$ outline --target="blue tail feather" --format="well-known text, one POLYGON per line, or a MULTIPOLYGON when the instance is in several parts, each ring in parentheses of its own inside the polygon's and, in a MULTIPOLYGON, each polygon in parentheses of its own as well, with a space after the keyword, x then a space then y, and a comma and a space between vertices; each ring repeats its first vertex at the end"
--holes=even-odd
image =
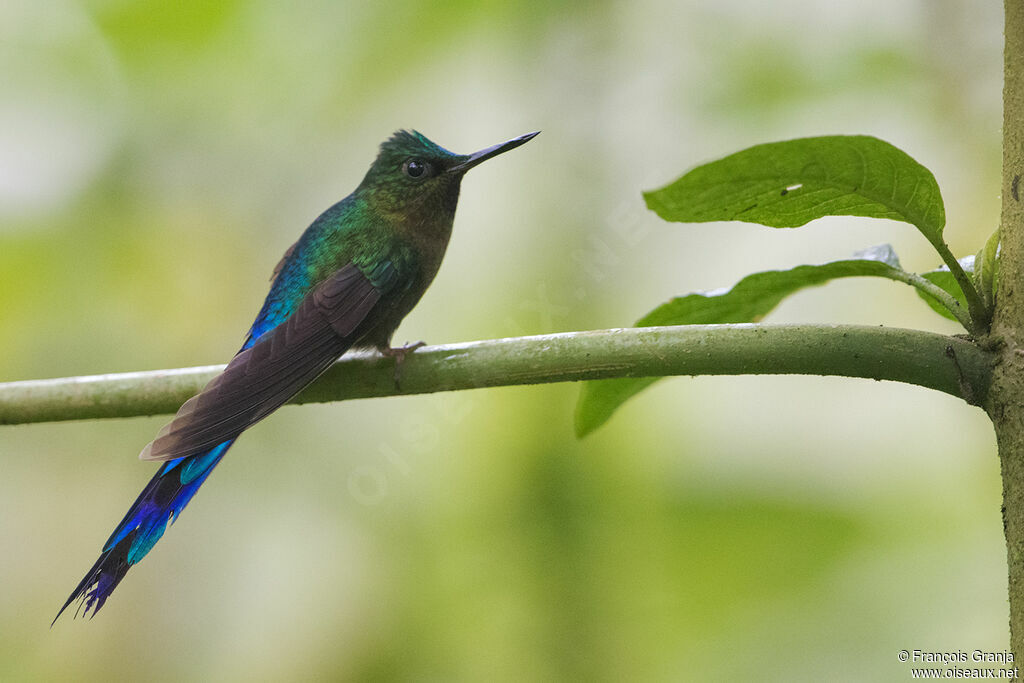
POLYGON ((231 440, 220 444, 207 452, 170 461, 163 464, 138 497, 106 543, 99 558, 72 593, 58 613, 53 622, 76 600, 81 600, 84 606, 84 615, 95 615, 132 566, 142 560, 162 536, 168 524, 175 521, 235 440, 231 440))
MULTIPOLYGON (((106 542, 100 556, 63 605, 52 623, 51 627, 71 603, 81 599, 85 616, 92 610, 92 617, 96 614, 132 566, 142 560, 162 536, 168 524, 175 521, 237 438, 236 437, 218 445, 203 453, 176 459, 164 463, 140 494, 106 542)), ((265 311, 261 313, 243 346, 243 350, 253 345, 262 334, 272 327, 265 303, 265 311), (266 321, 265 329, 256 327, 262 319, 266 321)))

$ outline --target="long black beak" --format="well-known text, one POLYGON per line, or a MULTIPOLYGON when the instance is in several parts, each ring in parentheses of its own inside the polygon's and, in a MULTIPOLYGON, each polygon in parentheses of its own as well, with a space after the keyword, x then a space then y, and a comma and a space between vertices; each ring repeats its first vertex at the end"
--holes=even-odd
POLYGON ((512 139, 507 141, 481 150, 465 157, 463 161, 454 166, 448 168, 446 173, 463 173, 473 167, 486 160, 517 147, 527 142, 540 133, 540 131, 536 131, 512 139))

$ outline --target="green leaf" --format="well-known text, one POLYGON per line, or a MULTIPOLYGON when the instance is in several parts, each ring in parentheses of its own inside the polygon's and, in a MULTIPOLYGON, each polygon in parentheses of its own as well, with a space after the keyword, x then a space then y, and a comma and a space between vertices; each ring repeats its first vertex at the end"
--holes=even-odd
POLYGON ((886 142, 870 136, 824 136, 758 145, 696 168, 666 187, 643 194, 648 206, 667 221, 692 222, 736 220, 759 223, 771 227, 798 227, 823 216, 846 215, 893 219, 913 224, 933 243, 940 242, 945 220, 944 208, 939 188, 931 172, 904 152, 886 142))
MULTIPOLYGON (((936 285, 949 294, 965 309, 967 305, 963 290, 948 267, 944 265, 934 270, 922 273, 921 277, 936 285)), ((922 290, 918 289, 918 295, 935 311, 944 317, 953 320, 958 320, 944 304, 922 290)), ((976 256, 969 256, 958 260, 961 266, 968 275, 973 275, 976 256)))
MULTIPOLYGON (((655 309, 639 320, 635 326, 737 323, 747 323, 759 321, 788 296, 802 289, 820 285, 837 278, 860 276, 877 276, 906 281, 906 273, 901 270, 895 253, 890 245, 882 245, 859 253, 855 259, 836 261, 820 265, 802 265, 788 270, 768 271, 748 275, 731 288, 704 293, 696 293, 673 299, 655 309)), ((576 436, 585 436, 606 422, 618 407, 631 397, 657 381, 660 377, 641 377, 590 381, 583 384, 575 415, 576 436)))
POLYGON ((974 276, 975 285, 981 293, 987 306, 991 307, 994 302, 998 272, 998 253, 1000 234, 998 227, 990 236, 982 250, 976 255, 974 263, 975 267, 974 276))

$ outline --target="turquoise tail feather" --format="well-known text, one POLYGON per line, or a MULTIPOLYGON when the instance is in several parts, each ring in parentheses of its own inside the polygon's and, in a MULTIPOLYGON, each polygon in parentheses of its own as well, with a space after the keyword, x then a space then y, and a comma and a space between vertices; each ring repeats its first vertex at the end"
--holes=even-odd
POLYGON ((58 613, 53 622, 75 601, 81 599, 84 606, 84 615, 96 614, 132 566, 142 560, 162 536, 168 524, 174 522, 233 443, 231 439, 204 453, 169 461, 163 465, 143 490, 105 544, 100 557, 71 594, 58 613))

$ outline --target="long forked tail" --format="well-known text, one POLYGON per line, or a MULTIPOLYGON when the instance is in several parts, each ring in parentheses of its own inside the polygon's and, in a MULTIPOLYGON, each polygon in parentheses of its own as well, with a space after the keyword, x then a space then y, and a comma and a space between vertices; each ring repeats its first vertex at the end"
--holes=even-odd
POLYGON ((168 523, 173 523, 232 444, 234 438, 216 446, 207 452, 165 462, 149 482, 105 544, 98 559, 69 597, 56 616, 51 626, 75 600, 82 600, 85 616, 91 609, 94 616, 99 610, 132 566, 142 560, 162 536, 168 523))

